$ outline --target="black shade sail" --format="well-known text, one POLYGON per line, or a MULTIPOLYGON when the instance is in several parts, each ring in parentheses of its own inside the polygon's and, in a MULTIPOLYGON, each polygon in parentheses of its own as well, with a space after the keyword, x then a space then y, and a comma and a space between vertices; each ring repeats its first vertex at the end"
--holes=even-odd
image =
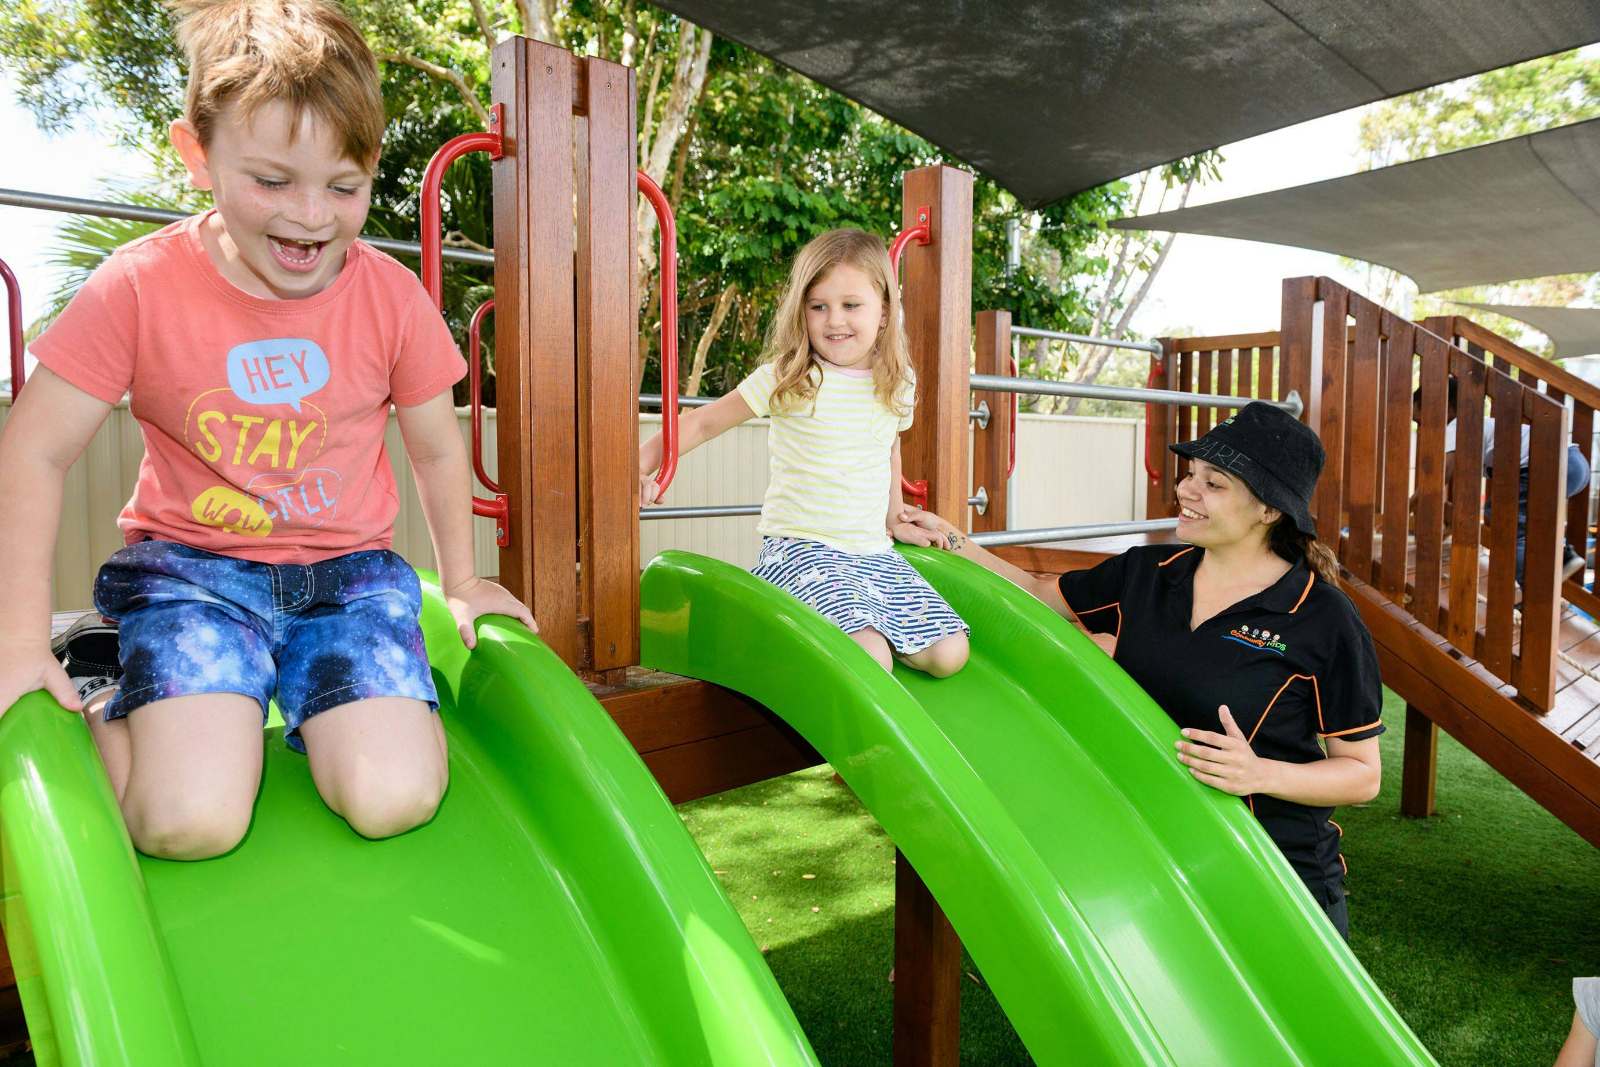
POLYGON ((1600 269, 1600 118, 1397 165, 1287 189, 1113 222, 1115 227, 1204 234, 1316 249, 1390 267, 1412 278, 1423 292, 1480 284, 1600 269))
POLYGON ((1460 302, 1464 306, 1502 315, 1521 321, 1546 335, 1553 342, 1555 358, 1559 359, 1600 353, 1600 310, 1595 309, 1460 302))
POLYGON ((992 177, 1029 206, 1039 206, 1091 187, 1234 141, 1376 100, 1600 40, 1600 0, 973 0, 662 0, 661 6, 781 62, 909 128, 992 177))

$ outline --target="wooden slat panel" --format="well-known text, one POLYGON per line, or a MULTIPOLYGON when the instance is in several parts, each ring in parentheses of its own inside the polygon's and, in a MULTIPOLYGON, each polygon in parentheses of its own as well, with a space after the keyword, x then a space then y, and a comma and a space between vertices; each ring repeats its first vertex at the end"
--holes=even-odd
POLYGON ((581 535, 579 541, 582 613, 590 619, 590 664, 598 672, 638 663, 639 647, 639 528, 637 494, 638 419, 636 393, 638 359, 635 236, 634 96, 632 68, 590 57, 583 60, 586 144, 580 144, 577 246, 577 373, 581 535))
POLYGON ((1256 396, 1254 382, 1254 370, 1256 358, 1256 351, 1252 348, 1242 348, 1235 351, 1235 357, 1237 369, 1237 386, 1235 390, 1236 395, 1249 397, 1256 396))
POLYGON ((1518 457, 1520 453, 1521 389, 1510 377, 1496 371, 1490 383, 1493 416, 1495 420, 1494 452, 1499 459, 1496 469, 1491 472, 1489 493, 1491 512, 1487 542, 1490 554, 1487 612, 1484 639, 1479 648, 1477 658, 1487 669, 1502 679, 1510 680, 1513 623, 1512 614, 1516 588, 1515 565, 1515 548, 1519 483, 1518 457))
POLYGON ((1451 360, 1458 391, 1458 414, 1455 460, 1451 492, 1452 504, 1451 527, 1452 535, 1448 638, 1456 648, 1470 654, 1476 649, 1477 613, 1480 579, 1478 566, 1481 525, 1483 419, 1487 369, 1483 363, 1459 349, 1452 348, 1451 360))
MULTIPOLYGON (((1196 409, 1193 405, 1181 405, 1177 407, 1178 442, 1195 440, 1196 409)), ((1198 356, 1193 353, 1181 354, 1179 370, 1180 378, 1179 391, 1195 392, 1198 356)))
MULTIPOLYGON (((1312 377, 1319 394, 1310 407, 1310 425, 1318 432, 1327 453, 1325 471, 1343 473, 1345 465, 1345 391, 1348 330, 1349 292, 1342 287, 1319 280, 1318 294, 1323 303, 1321 366, 1311 368, 1312 377)), ((1314 501, 1318 537, 1327 545, 1339 544, 1343 505, 1342 479, 1324 477, 1319 480, 1314 501)))
POLYGON ((1529 484, 1521 633, 1519 695, 1539 709, 1550 710, 1556 690, 1556 656, 1560 609, 1560 548, 1565 520, 1565 461, 1568 436, 1567 409, 1548 398, 1524 392, 1524 414, 1530 422, 1529 484))
POLYGON ((1434 335, 1418 331, 1415 346, 1420 365, 1421 419, 1417 446, 1415 557, 1413 616, 1430 629, 1439 630, 1444 489, 1444 436, 1447 416, 1448 361, 1450 348, 1434 335))
MULTIPOLYGON (((1216 354, 1211 351, 1199 352, 1198 379, 1195 392, 1214 395, 1216 391, 1213 382, 1213 362, 1216 354)), ((1199 406, 1196 410, 1196 438, 1203 436, 1213 425, 1216 409, 1199 406)))
POLYGON ((1276 392, 1274 382, 1279 349, 1274 347, 1263 347, 1260 351, 1261 356, 1259 364, 1258 387, 1257 395, 1264 399, 1283 399, 1282 395, 1276 392))
MULTIPOLYGON (((1217 395, 1226 395, 1234 391, 1234 371, 1235 351, 1228 349, 1217 352, 1216 383, 1214 391, 1217 395)), ((1220 409, 1214 409, 1218 422, 1234 413, 1232 409, 1220 409)))
POLYGON ((1349 525, 1345 565, 1363 581, 1371 579, 1374 524, 1377 493, 1380 347, 1379 308, 1375 303, 1364 302, 1356 308, 1356 333, 1350 367, 1348 481, 1345 491, 1349 525))
POLYGON ((1378 588, 1396 603, 1401 602, 1406 582, 1411 485, 1412 407, 1410 400, 1412 386, 1414 330, 1410 323, 1402 323, 1389 340, 1385 371, 1389 382, 1384 413, 1383 449, 1387 456, 1383 489, 1383 537, 1382 564, 1378 577, 1378 588))
MULTIPOLYGON (((1577 494, 1568 498, 1567 509, 1566 540, 1579 555, 1587 559, 1589 531, 1588 519, 1590 503, 1592 478, 1586 478, 1577 494)), ((1592 450, 1595 410, 1581 401, 1576 401, 1573 408, 1571 442, 1577 446, 1587 461, 1593 463, 1592 450)))
MULTIPOLYGON (((1176 440, 1179 407, 1169 404, 1151 406, 1149 411, 1155 416, 1148 439, 1148 458, 1150 466, 1160 472, 1159 480, 1147 484, 1146 518, 1170 517, 1175 511, 1175 483, 1176 457, 1167 447, 1176 440)), ((1172 390, 1176 388, 1178 355, 1171 349, 1171 338, 1160 340, 1165 350, 1161 360, 1156 382, 1158 388, 1172 390)))
MULTIPOLYGON (((1277 346, 1280 342, 1280 334, 1277 330, 1243 334, 1179 338, 1173 339, 1175 350, 1181 352, 1192 352, 1208 350, 1214 351, 1220 348, 1250 348, 1266 346, 1277 346)), ((1313 279, 1295 279, 1293 281, 1310 281, 1313 279)))

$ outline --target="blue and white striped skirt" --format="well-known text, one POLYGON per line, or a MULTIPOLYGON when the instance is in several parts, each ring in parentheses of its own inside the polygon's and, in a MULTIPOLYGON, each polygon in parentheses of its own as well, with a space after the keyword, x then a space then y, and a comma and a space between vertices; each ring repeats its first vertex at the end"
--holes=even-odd
POLYGON ((926 580, 892 548, 866 555, 848 553, 811 540, 764 537, 759 560, 751 573, 794 595, 848 633, 871 627, 883 635, 895 651, 903 655, 915 653, 950 635, 968 631, 968 627, 926 580))

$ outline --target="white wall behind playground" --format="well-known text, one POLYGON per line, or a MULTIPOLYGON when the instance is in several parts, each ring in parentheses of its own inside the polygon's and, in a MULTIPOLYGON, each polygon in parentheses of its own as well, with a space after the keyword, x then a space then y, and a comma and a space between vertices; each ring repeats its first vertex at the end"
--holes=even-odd
MULTIPOLYGON (((1136 519, 1144 517, 1143 420, 1024 415, 1020 420, 1010 528, 1021 528, 1136 519)), ((122 544, 114 521, 135 484, 143 444, 137 425, 124 404, 119 404, 67 477, 53 573, 53 603, 57 611, 90 606, 93 577, 101 562, 122 544)), ((760 503, 767 481, 766 421, 755 419, 685 457, 665 503, 671 506, 760 503)), ((641 564, 668 547, 692 550, 747 567, 755 563, 757 517, 653 521, 642 523, 641 564)), ((432 568, 434 558, 423 515, 393 416, 386 443, 402 491, 393 547, 418 568, 432 568)), ((474 520, 475 553, 480 574, 495 574, 499 563, 490 520, 474 520)), ((494 416, 489 411, 485 445, 488 474, 495 477, 494 416)), ((660 415, 641 415, 642 436, 658 429, 660 415)), ((458 414, 464 441, 469 435, 468 414, 464 408, 458 414)), ((0 427, 10 412, 9 398, 0 400, 0 427)))

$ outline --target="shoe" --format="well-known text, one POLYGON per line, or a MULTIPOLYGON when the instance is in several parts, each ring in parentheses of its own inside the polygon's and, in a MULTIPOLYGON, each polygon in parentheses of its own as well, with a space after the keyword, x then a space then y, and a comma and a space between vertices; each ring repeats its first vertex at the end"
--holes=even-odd
POLYGON ((117 626, 104 620, 98 614, 90 613, 81 617, 66 630, 52 640, 52 652, 61 663, 85 705, 96 694, 119 685, 124 672, 120 665, 117 626))
POLYGON ((1566 556, 1561 575, 1562 581, 1566 581, 1576 576, 1582 576, 1585 570, 1585 560, 1568 546, 1566 550, 1566 556))

